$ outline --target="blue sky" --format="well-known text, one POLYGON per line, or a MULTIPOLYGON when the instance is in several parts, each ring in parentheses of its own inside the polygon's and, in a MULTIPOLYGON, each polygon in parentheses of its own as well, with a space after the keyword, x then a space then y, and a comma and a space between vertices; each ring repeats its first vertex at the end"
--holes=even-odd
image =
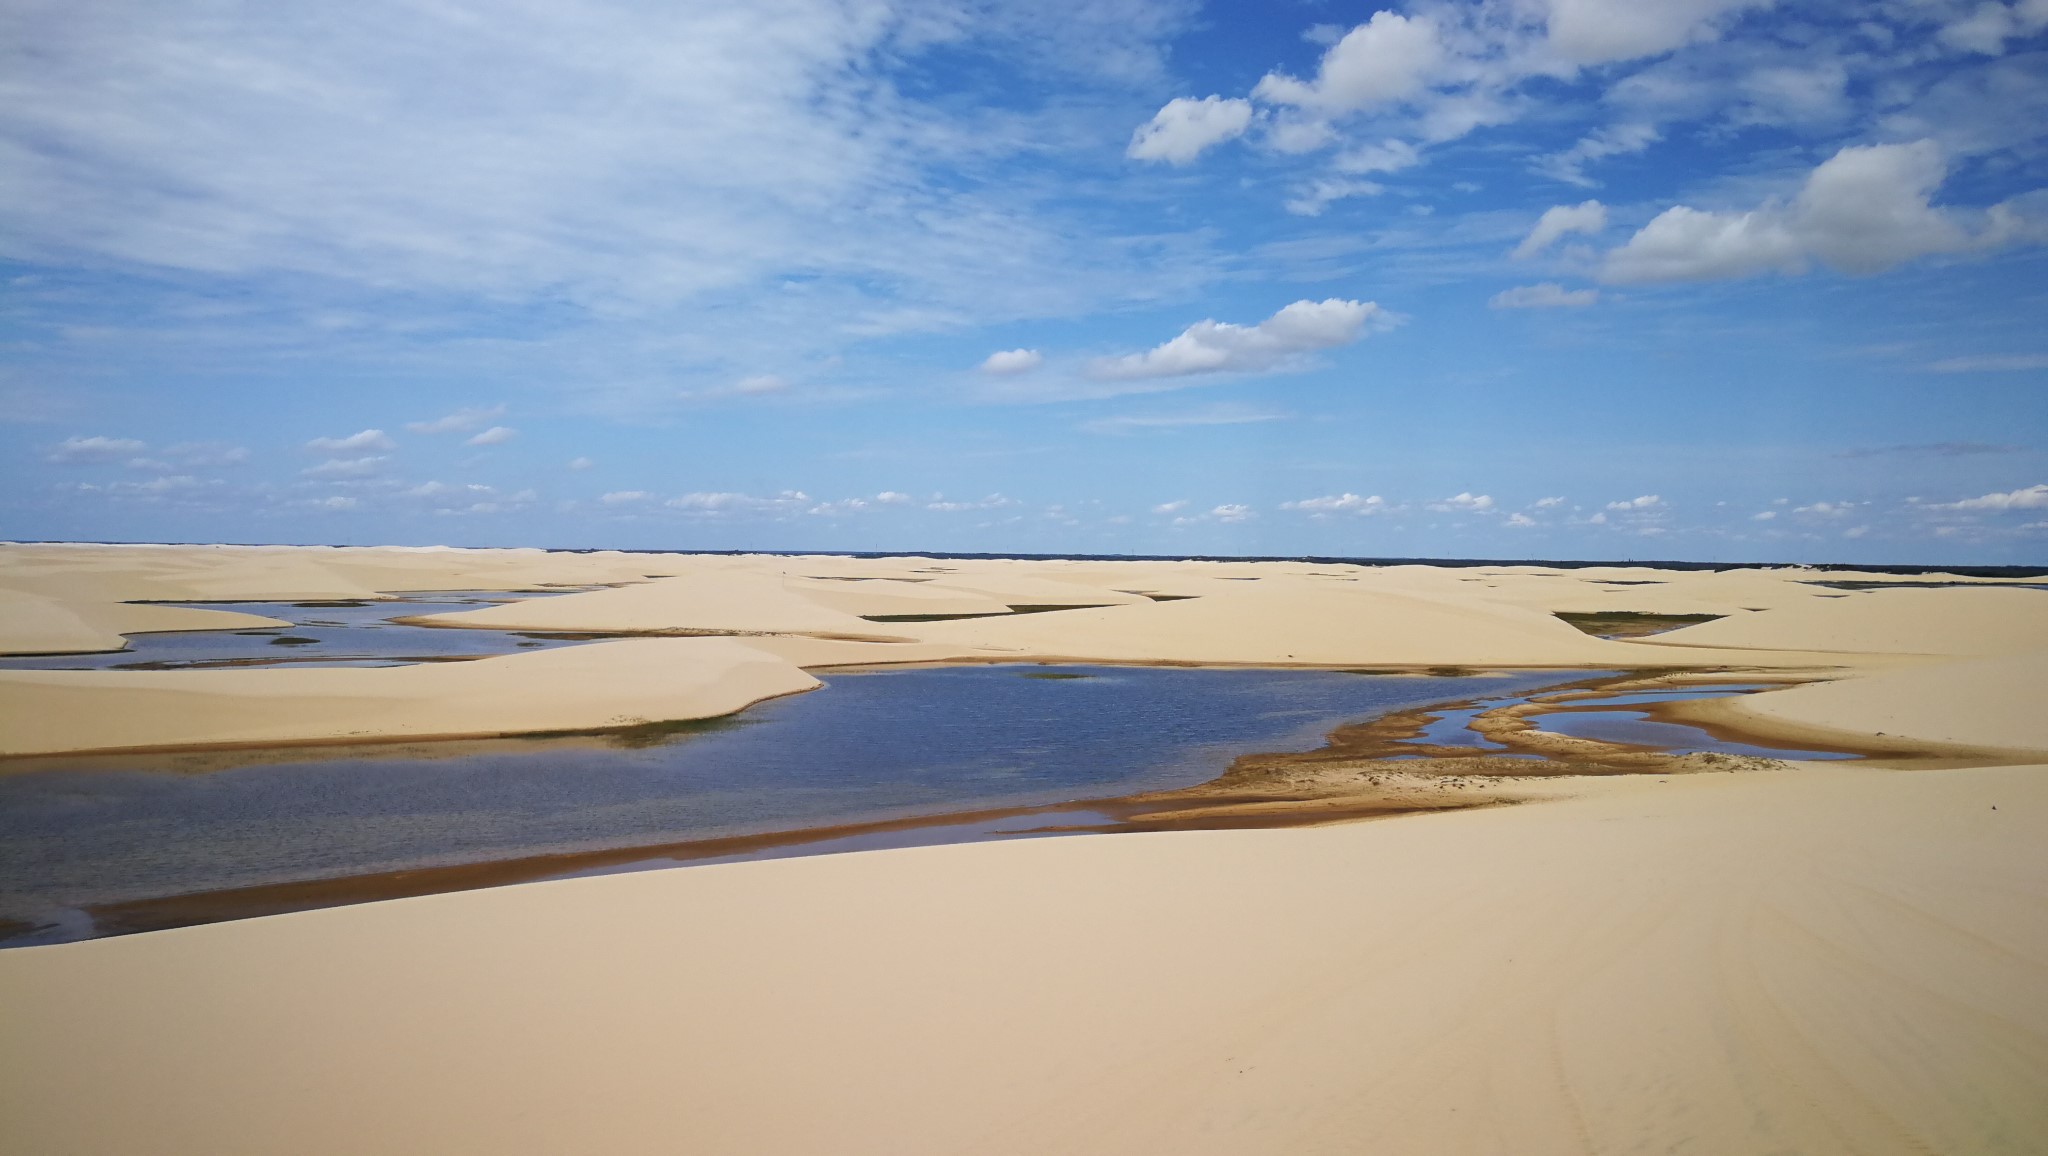
POLYGON ((2048 563, 2048 0, 1823 4, 1733 0, 1515 0, 1438 4, 770 0, 754 4, 366 2, 349 5, 0 1, 0 80, 0 535, 21 538, 790 549, 2048 563))

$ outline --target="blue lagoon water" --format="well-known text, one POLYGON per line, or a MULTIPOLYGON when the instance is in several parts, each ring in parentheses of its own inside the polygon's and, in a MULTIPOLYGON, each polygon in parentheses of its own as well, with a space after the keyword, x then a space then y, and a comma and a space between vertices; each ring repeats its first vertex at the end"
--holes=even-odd
POLYGON ((1466 678, 1366 675, 1345 672, 1004 665, 826 674, 818 691, 759 704, 734 718, 652 743, 591 738, 285 749, 251 755, 41 760, 0 775, 0 919, 46 925, 79 907, 222 889, 912 817, 1085 800, 1198 783, 1221 773, 1240 753, 1313 749, 1334 726, 1428 703, 1520 693, 1584 676, 1553 672, 1466 678))

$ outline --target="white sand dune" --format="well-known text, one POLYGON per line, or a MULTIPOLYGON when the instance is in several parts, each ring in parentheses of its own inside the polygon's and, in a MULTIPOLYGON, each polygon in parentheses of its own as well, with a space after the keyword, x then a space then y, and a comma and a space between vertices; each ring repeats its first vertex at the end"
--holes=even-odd
POLYGON ((2033 1153, 2048 1133, 2048 766, 1915 774, 1842 771, 1699 777, 1562 802, 1306 830, 1164 834, 974 845, 652 872, 442 896, 0 954, 0 1133, 12 1150, 49 1156, 430 1153, 1162 1153, 2033 1153))
POLYGON ((462 662, 376 668, 307 668, 180 671, 0 671, 0 754, 17 755, 89 750, 489 735, 623 726, 726 715, 761 699, 814 688, 816 679, 777 657, 729 638, 631 639, 462 662))
POLYGON ((1658 642, 1669 645, 1937 655, 1941 656, 2004 654, 2048 648, 2048 590, 1958 588, 1954 589, 1908 589, 1862 592, 1696 625, 1658 636, 1658 642))

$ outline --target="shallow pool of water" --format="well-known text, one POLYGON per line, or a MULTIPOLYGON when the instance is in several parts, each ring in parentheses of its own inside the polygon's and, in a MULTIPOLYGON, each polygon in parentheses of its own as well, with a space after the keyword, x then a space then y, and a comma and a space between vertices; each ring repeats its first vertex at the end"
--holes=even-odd
POLYGON ((652 846, 695 839, 1096 798, 1205 781, 1245 752, 1313 749, 1335 725, 1434 702, 1523 692, 1565 680, 1557 672, 1469 678, 1374 676, 1346 672, 1030 666, 1011 665, 827 674, 821 690, 756 705, 727 723, 645 747, 561 740, 277 751, 257 763, 201 773, 137 769, 87 757, 0 777, 0 918, 50 925, 79 907, 203 891, 604 848, 652 846))
POLYGON ((250 665, 379 666, 490 656, 578 643, 580 639, 494 630, 409 626, 390 619, 471 610, 487 606, 568 592, 445 591, 401 596, 395 599, 280 602, 180 602, 166 605, 247 613, 285 620, 291 626, 253 629, 149 632, 129 635, 126 650, 85 654, 0 656, 0 669, 186 669, 250 665))
POLYGON ((1721 739, 1695 726, 1652 720, 1644 711, 1623 709, 1596 709, 1553 712, 1532 717, 1541 730, 1597 741, 1646 746, 1676 754, 1715 753, 1783 759, 1816 760, 1849 759, 1857 756, 1845 753, 1758 746, 1737 741, 1721 739))

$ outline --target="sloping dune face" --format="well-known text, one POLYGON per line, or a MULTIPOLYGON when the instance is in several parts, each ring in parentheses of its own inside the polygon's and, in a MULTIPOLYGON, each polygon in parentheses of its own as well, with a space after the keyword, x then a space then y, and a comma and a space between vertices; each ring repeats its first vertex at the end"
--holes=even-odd
POLYGON ((1878 590, 1809 601, 1690 627, 1661 636, 1660 643, 1714 647, 1960 656, 2019 653, 2048 647, 2048 591, 2009 589, 1958 588, 1878 590))

